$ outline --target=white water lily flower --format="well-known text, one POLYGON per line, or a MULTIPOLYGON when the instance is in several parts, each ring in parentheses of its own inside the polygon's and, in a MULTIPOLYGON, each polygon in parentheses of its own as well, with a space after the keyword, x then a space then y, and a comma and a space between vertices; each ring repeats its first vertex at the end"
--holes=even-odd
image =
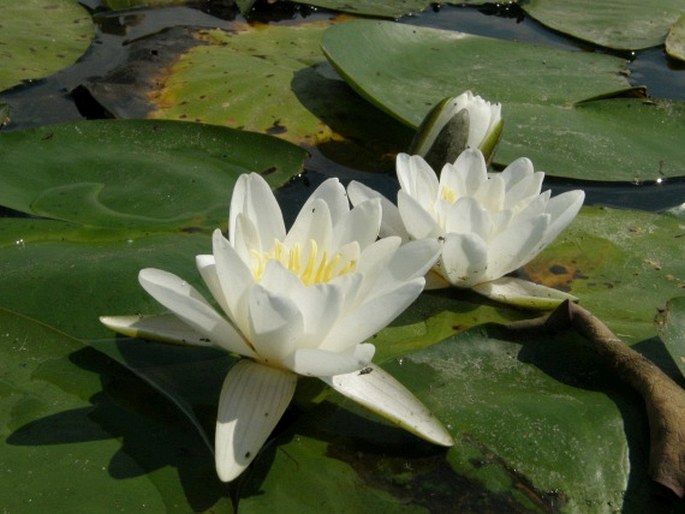
POLYGON ((496 300, 528 306, 551 307, 571 296, 554 289, 506 276, 538 255, 576 216, 584 200, 584 193, 580 190, 566 192, 552 198, 550 191, 540 192, 545 173, 535 171, 530 160, 526 158, 516 160, 500 173, 488 173, 482 153, 474 148, 463 152, 454 163, 445 165, 439 178, 422 157, 399 154, 397 158, 397 173, 401 188, 398 194, 397 207, 378 193, 359 183, 351 183, 348 189, 353 205, 379 197, 383 205, 383 220, 381 233, 399 235, 406 240, 439 239, 443 246, 440 259, 427 278, 429 288, 450 286, 469 288, 496 300))
POLYGON ((487 101, 467 90, 458 96, 446 98, 437 104, 426 116, 419 127, 410 147, 409 153, 420 155, 433 166, 440 167, 446 162, 452 162, 467 148, 479 149, 488 161, 499 140, 503 125, 501 110, 501 104, 487 101))
POLYGON ((241 175, 235 186, 230 207, 228 240, 218 230, 213 233, 213 254, 196 256, 198 270, 220 309, 213 308, 196 289, 174 274, 156 269, 142 269, 138 278, 144 289, 186 325, 163 323, 164 318, 103 317, 101 321, 111 328, 127 335, 211 345, 244 356, 228 373, 220 395, 215 438, 216 471, 223 482, 233 480, 248 466, 279 420, 293 396, 298 375, 319 377, 340 391, 428 440, 447 446, 453 443, 450 435, 416 398, 381 369, 369 364, 376 348, 364 341, 384 327, 417 298, 424 286, 424 275, 437 260, 440 246, 434 241, 418 241, 401 246, 400 237, 377 238, 382 218, 379 200, 363 202, 351 209, 345 190, 336 178, 327 180, 307 199, 290 231, 286 232, 280 208, 266 181, 257 174, 241 175), (406 405, 401 408, 387 401, 389 396, 406 405))

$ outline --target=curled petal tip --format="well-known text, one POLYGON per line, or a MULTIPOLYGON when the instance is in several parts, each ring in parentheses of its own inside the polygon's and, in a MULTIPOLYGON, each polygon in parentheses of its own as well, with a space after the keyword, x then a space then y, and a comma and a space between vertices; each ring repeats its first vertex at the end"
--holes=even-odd
POLYGON ((454 441, 451 435, 440 421, 430 412, 426 406, 398 381, 388 373, 374 364, 370 364, 363 372, 356 372, 330 377, 325 377, 321 379, 339 392, 344 395, 417 436, 432 443, 448 447, 453 445, 454 441))

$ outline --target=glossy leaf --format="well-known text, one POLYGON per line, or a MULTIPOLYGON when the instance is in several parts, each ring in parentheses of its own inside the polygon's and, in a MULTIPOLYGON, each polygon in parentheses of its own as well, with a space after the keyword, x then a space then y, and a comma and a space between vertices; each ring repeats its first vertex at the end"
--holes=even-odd
POLYGON ((533 18, 550 28, 601 46, 624 50, 638 50, 663 44, 666 35, 670 27, 683 12, 683 3, 679 0, 656 0, 635 2, 631 0, 612 0, 600 2, 589 0, 532 0, 521 3, 521 7, 533 18))
POLYGON ((568 512, 604 512, 621 507, 628 496, 642 509, 650 510, 641 502, 649 502, 645 472, 648 436, 645 432, 642 406, 632 393, 618 386, 616 379, 597 367, 593 356, 574 337, 559 335, 514 342, 496 328, 480 328, 461 334, 421 352, 404 357, 387 368, 393 375, 424 393, 429 407, 446 423, 461 442, 447 454, 447 459, 454 472, 468 477, 532 509, 568 512))
POLYGON ((0 443, 3 459, 0 475, 3 493, 3 508, 12 513, 89 511, 93 512, 145 509, 150 512, 201 512, 212 508, 212 512, 233 512, 214 474, 212 458, 197 433, 165 400, 103 355, 64 334, 35 321, 0 309, 0 354, 3 364, 0 398, 0 443))
POLYGON ((230 192, 234 182, 241 173, 252 171, 262 173, 272 185, 279 185, 301 170, 304 151, 273 138, 219 127, 163 121, 91 121, 47 126, 28 130, 0 134, 0 159, 4 166, 0 204, 29 214, 60 219, 97 227, 164 227, 195 232, 199 227, 214 228, 225 223, 230 192))
POLYGON ((497 149, 495 159, 496 163, 507 163, 525 155, 534 162, 536 168, 545 171, 550 175, 587 180, 621 181, 635 183, 659 181, 667 177, 685 177, 685 154, 679 150, 680 135, 685 132, 685 103, 667 100, 646 101, 635 99, 616 98, 582 103, 571 109, 555 106, 545 106, 523 103, 506 104, 505 127, 504 136, 497 149))
POLYGON ((443 98, 465 90, 471 90, 489 100, 503 103, 504 131, 493 162, 503 167, 515 158, 526 156, 550 175, 594 180, 630 181, 682 175, 685 161, 676 139, 685 128, 685 108, 681 102, 658 102, 654 105, 645 105, 639 100, 597 100, 602 97, 611 97, 631 89, 624 77, 624 63, 619 59, 601 55, 567 51, 503 41, 454 32, 381 22, 355 21, 331 27, 324 36, 323 49, 336 68, 361 95, 408 125, 416 127, 433 105, 443 98), (364 60, 355 58, 360 54, 366 55, 364 60))
POLYGON ((191 281, 198 280, 193 256, 211 251, 210 232, 190 233, 147 233, 140 231, 88 231, 74 225, 50 220, 3 218, 0 222, 0 252, 3 256, 0 264, 3 285, 0 289, 0 305, 32 316, 76 337, 93 338, 106 336, 111 333, 98 321, 101 315, 124 314, 153 312, 157 304, 143 292, 137 281, 138 271, 145 267, 157 267, 175 272, 191 281))
POLYGON ((270 137, 223 128, 182 123, 141 121, 117 122, 108 121, 68 124, 0 134, 0 158, 5 165, 0 192, 0 202, 7 208, 62 220, 0 218, 0 246, 3 283, 14 286, 0 288, 0 304, 33 315, 77 337, 95 337, 110 333, 97 321, 100 315, 145 312, 156 303, 142 293, 136 278, 139 269, 152 266, 172 271, 192 281, 200 281, 193 261, 196 254, 211 252, 210 231, 226 226, 231 188, 241 172, 260 170, 272 184, 281 182, 300 171, 304 151, 270 137))
POLYGON ((541 105, 567 105, 601 95, 630 89, 630 85, 620 73, 625 72, 625 61, 604 55, 565 51, 549 47, 511 42, 464 33, 380 21, 358 20, 334 25, 325 32, 322 42, 323 51, 342 76, 360 93, 408 125, 416 126, 433 105, 444 98, 469 90, 489 101, 503 103, 503 115, 506 133, 508 103, 529 102, 532 97, 541 105))
POLYGON ((232 31, 174 29, 131 43, 130 60, 104 78, 88 83, 89 90, 108 111, 121 118, 145 117, 209 123, 269 134, 321 152, 342 164, 369 171, 393 166, 390 154, 405 149, 411 140, 412 131, 370 106, 350 90, 349 86, 336 75, 320 51, 321 34, 333 22, 319 20, 286 25, 232 24, 232 31), (171 63, 168 68, 150 67, 146 56, 153 52, 158 61, 171 63), (134 86, 128 78, 132 68, 139 71, 134 86))
POLYGON ((26 81, 44 77, 73 64, 87 49, 93 37, 93 25, 87 11, 74 0, 23 0, 0 2, 0 46, 2 50, 0 54, 0 91, 26 81))
POLYGON ((656 336, 653 321, 655 314, 669 299, 682 293, 685 283, 685 263, 682 259, 681 223, 673 217, 645 212, 599 208, 584 208, 574 222, 541 254, 518 273, 535 282, 565 290, 579 298, 581 305, 603 321, 620 337, 630 345, 656 336))

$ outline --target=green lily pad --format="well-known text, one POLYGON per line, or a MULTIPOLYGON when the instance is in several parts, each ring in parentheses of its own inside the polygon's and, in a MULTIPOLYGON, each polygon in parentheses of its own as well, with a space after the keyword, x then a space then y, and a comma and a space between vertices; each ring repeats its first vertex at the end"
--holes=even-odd
POLYGON ((192 48, 181 56, 164 83, 164 88, 153 96, 157 109, 150 114, 152 118, 186 119, 275 134, 291 134, 289 138, 298 142, 313 141, 317 138, 328 139, 332 135, 330 129, 311 113, 304 109, 291 85, 299 73, 323 61, 317 47, 321 35, 330 22, 315 22, 294 26, 267 26, 255 28, 245 27, 233 34, 219 29, 202 31, 195 35, 203 44, 192 48), (272 109, 279 104, 282 109, 272 109), (216 63, 228 63, 222 67, 216 63))
POLYGON ((459 32, 400 24, 383 21, 357 20, 331 26, 323 36, 322 48, 327 57, 345 79, 366 98, 410 126, 416 126, 435 103, 446 96, 455 96, 467 88, 493 102, 516 103, 528 102, 534 97, 539 104, 569 106, 576 102, 631 89, 630 85, 622 74, 626 72, 625 61, 611 56, 567 51, 543 46, 511 42, 459 32))
POLYGON ((685 175, 685 155, 679 150, 681 137, 685 130, 685 103, 666 100, 645 101, 637 99, 614 98, 581 103, 571 109, 561 107, 518 103, 504 104, 505 134, 496 151, 495 161, 501 166, 522 156, 527 156, 534 162, 536 169, 546 171, 549 175, 582 179, 631 182, 636 183, 655 181, 665 178, 685 175))
POLYGON ((0 67, 3 71, 0 77, 0 90, 6 89, 26 81, 45 77, 74 63, 87 49, 94 35, 93 24, 87 11, 74 0, 27 0, 25 1, 5 1, 0 4, 0 48, 0 67))
POLYGON ((522 2, 521 6, 529 15, 548 27, 595 44, 619 50, 638 50, 663 44, 669 28, 683 12, 683 3, 678 0, 652 0, 636 2, 629 0, 612 0, 600 2, 589 0, 532 0, 527 2, 522 2))
POLYGON ((96 338, 111 335, 99 321, 99 316, 107 314, 125 314, 157 309, 157 304, 143 293, 137 281, 138 270, 147 267, 157 267, 188 277, 189 282, 196 278, 197 272, 194 265, 194 255, 211 252, 210 232, 204 231, 198 233, 139 231, 87 230, 78 225, 50 220, 2 218, 0 222, 0 252, 5 256, 1 267, 3 286, 0 290, 0 305, 30 315, 75 337, 84 338, 96 338))
POLYGON ((666 52, 671 57, 685 61, 685 15, 681 15, 671 28, 666 38, 665 45, 666 52))
POLYGON ((273 184, 279 184, 301 170, 304 151, 275 138, 218 127, 163 121, 108 121, 77 123, 0 134, 0 157, 6 165, 0 189, 0 204, 22 212, 56 219, 0 218, 0 252, 4 253, 2 282, 13 286, 0 288, 0 304, 21 312, 29 313, 77 337, 97 337, 110 333, 98 322, 98 316, 150 309, 155 303, 141 294, 136 277, 139 269, 153 265, 195 279, 194 255, 211 251, 210 234, 214 228, 226 227, 230 195, 234 182, 242 172, 259 171, 273 184))
POLYGON ((469 89, 489 100, 503 103, 504 131, 493 162, 502 167, 515 158, 527 156, 550 175, 592 180, 621 181, 682 175, 685 163, 677 138, 685 126, 685 108, 682 102, 660 101, 654 106, 645 106, 641 100, 598 100, 629 92, 631 88, 623 75, 625 62, 609 56, 568 51, 504 41, 448 31, 364 20, 339 24, 326 31, 322 45, 327 56, 345 79, 364 97, 409 126, 416 127, 434 104, 445 98, 469 89))
POLYGON ((121 510, 159 512, 199 512, 214 506, 212 512, 232 512, 232 507, 214 473, 211 456, 192 427, 154 392, 104 356, 62 333, 28 318, 0 309, 0 354, 3 364, 0 392, 0 445, 4 463, 0 471, 4 509, 12 513, 51 512, 97 512, 121 510))
POLYGON ((130 61, 107 76, 89 83, 87 88, 110 113, 122 118, 143 117, 203 122, 269 134, 309 148, 314 147, 337 162, 362 170, 389 169, 392 165, 391 155, 405 148, 413 136, 412 131, 364 102, 334 72, 320 52, 321 33, 333 22, 320 20, 286 25, 255 25, 235 24, 232 31, 177 28, 131 43, 130 61), (161 74, 159 66, 151 66, 147 55, 154 51, 155 63, 169 63, 161 74), (138 81, 130 85, 131 68, 137 71, 138 81))
POLYGON ((301 170, 304 151, 274 138, 213 126, 163 121, 136 121, 97 121, 62 124, 0 134, 0 156, 4 169, 0 191, 0 204, 28 214, 70 221, 93 227, 164 227, 191 232, 225 225, 232 184, 242 172, 259 172, 274 186, 282 184, 301 170))
POLYGON ((655 337, 654 317, 669 299, 682 293, 685 288, 685 263, 682 258, 682 223, 675 217, 651 213, 595 207, 583 209, 574 222, 539 256, 520 270, 521 276, 545 285, 566 290, 580 299, 580 304, 606 323, 625 343, 632 344, 655 337))
MULTIPOLYGON (((448 451, 427 444, 390 425, 333 392, 308 403, 300 392, 310 387, 311 379, 303 379, 298 386, 299 405, 291 409, 250 468, 236 482, 240 512, 302 512, 344 504, 354 511, 372 507, 382 512, 450 511, 456 504, 469 512, 603 512, 615 510, 677 512, 651 496, 646 469, 648 437, 641 399, 596 365, 596 358, 573 335, 556 334, 553 340, 543 337, 517 341, 493 325, 468 330, 421 351, 388 360, 384 367, 420 397, 445 424, 458 442, 448 451)), ((177 405, 206 406, 214 396, 207 382, 218 388, 225 373, 222 361, 205 361, 207 349, 178 348, 136 341, 122 341, 124 363, 152 383, 164 388, 177 405), (137 358, 141 349, 150 361, 141 365, 137 358), (180 359, 172 353, 187 352, 180 359)))
POLYGON ((670 299, 666 305, 658 322, 659 332, 660 336, 673 360, 683 376, 685 376, 685 296, 681 296, 670 299))
POLYGON ((658 507, 650 506, 646 468, 648 438, 641 401, 633 393, 622 388, 616 379, 597 367, 594 357, 571 335, 515 341, 495 327, 481 327, 458 335, 423 351, 408 355, 386 367, 389 371, 418 394, 459 440, 446 457, 453 470, 536 511, 569 512, 648 511, 658 507))

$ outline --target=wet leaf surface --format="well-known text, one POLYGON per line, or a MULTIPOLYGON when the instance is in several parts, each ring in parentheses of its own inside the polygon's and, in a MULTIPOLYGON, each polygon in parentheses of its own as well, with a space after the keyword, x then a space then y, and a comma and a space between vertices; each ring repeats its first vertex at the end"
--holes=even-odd
POLYGON ((0 3, 0 19, 2 23, 0 27, 0 67, 3 71, 0 77, 0 91, 30 80, 39 79, 71 65, 86 51, 93 37, 94 30, 92 21, 88 13, 81 5, 71 0, 27 0, 16 2, 7 1, 0 3))

